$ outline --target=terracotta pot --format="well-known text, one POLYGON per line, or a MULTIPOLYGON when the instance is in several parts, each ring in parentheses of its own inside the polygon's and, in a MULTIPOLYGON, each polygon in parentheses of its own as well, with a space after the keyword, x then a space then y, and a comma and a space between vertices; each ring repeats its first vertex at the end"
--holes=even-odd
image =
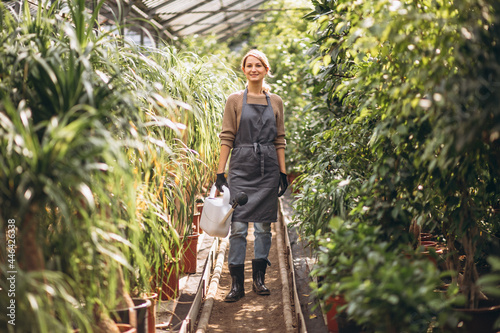
POLYGON ((496 320, 500 318, 500 300, 480 300, 478 309, 469 309, 457 308, 453 310, 459 313, 460 320, 457 327, 448 327, 444 330, 447 332, 460 333, 494 333, 500 330, 498 329, 494 329, 494 324, 496 320))
POLYGON ((421 253, 424 255, 431 261, 436 265, 438 264, 438 260, 440 255, 443 254, 443 249, 430 246, 424 248, 426 250, 421 253))
POLYGON ((196 202, 197 211, 200 215, 202 214, 204 203, 202 202, 198 202, 197 204, 196 202))
POLYGON ((159 293, 161 293, 161 299, 173 299, 177 297, 179 289, 179 268, 177 263, 172 262, 166 264, 163 274, 162 286, 159 289, 159 293))
POLYGON ((330 333, 338 333, 339 331, 338 314, 337 308, 341 306, 346 304, 345 299, 341 296, 337 296, 333 297, 330 297, 326 302, 326 306, 331 306, 330 310, 326 313, 327 319, 327 326, 330 333))
POLYGON ((120 332, 123 333, 135 333, 137 332, 136 328, 135 328, 128 324, 117 324, 117 326, 120 332))
POLYGON ((196 273, 197 263, 197 247, 199 234, 197 233, 188 236, 183 239, 183 244, 181 262, 181 268, 182 272, 187 273, 196 273))
POLYGON ((297 173, 293 172, 288 174, 288 179, 291 189, 293 193, 299 193, 299 189, 295 186, 294 182, 297 177, 300 176, 300 173, 297 173))
POLYGON ((437 242, 433 241, 421 241, 421 246, 422 246, 426 249, 430 247, 434 247, 435 248, 437 244, 437 242))
POLYGON ((431 241, 434 237, 435 236, 430 233, 427 233, 424 232, 420 233, 420 240, 423 241, 431 241))
POLYGON ((201 214, 199 213, 195 213, 193 216, 193 223, 192 227, 193 233, 199 234, 201 229, 200 226, 200 222, 201 214))

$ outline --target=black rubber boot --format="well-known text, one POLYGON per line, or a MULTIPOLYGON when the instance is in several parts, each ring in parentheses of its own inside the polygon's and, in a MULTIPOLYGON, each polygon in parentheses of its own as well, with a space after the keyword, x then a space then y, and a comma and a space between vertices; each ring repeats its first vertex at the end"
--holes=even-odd
POLYGON ((270 295, 270 291, 265 285, 265 275, 268 261, 264 259, 252 259, 253 279, 253 283, 252 287, 253 291, 260 295, 270 295))
POLYGON ((225 299, 225 302, 235 302, 245 296, 244 289, 244 264, 239 265, 229 265, 230 274, 232 278, 232 284, 231 289, 225 299))

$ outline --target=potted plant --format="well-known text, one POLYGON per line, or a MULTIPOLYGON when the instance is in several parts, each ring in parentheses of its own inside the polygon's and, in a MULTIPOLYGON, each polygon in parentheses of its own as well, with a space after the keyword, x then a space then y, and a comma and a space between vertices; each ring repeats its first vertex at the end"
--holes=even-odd
POLYGON ((419 258, 417 253, 410 260, 404 253, 411 253, 411 247, 393 248, 390 242, 383 240, 381 228, 360 223, 332 221, 330 231, 319 236, 318 259, 312 274, 318 278, 318 282, 313 284, 315 295, 325 303, 325 310, 329 310, 332 306, 336 306, 337 318, 340 332, 348 325, 357 331, 362 331, 361 327, 378 332, 421 332, 429 328, 435 316, 446 317, 448 303, 442 294, 435 293, 435 289, 441 284, 440 273, 430 261, 419 258), (358 329, 354 325, 348 321, 356 322, 358 329), (341 302, 335 302, 335 298, 340 298, 341 302))

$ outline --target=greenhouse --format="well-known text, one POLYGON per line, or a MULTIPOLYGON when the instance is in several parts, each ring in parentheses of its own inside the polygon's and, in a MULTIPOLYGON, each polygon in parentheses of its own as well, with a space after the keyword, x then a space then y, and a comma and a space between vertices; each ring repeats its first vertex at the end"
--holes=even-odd
POLYGON ((0 332, 59 333, 265 332, 302 333, 500 333, 500 3, 496 0, 77 0, 1 1, 0 7, 0 332))

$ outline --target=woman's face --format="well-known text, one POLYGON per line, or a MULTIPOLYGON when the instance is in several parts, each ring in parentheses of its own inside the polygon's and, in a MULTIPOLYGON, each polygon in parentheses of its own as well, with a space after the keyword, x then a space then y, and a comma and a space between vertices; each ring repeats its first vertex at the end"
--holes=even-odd
POLYGON ((254 82, 263 81, 264 78, 267 73, 267 70, 262 62, 257 58, 253 56, 248 56, 245 63, 244 69, 244 73, 246 77, 249 82, 254 82))

